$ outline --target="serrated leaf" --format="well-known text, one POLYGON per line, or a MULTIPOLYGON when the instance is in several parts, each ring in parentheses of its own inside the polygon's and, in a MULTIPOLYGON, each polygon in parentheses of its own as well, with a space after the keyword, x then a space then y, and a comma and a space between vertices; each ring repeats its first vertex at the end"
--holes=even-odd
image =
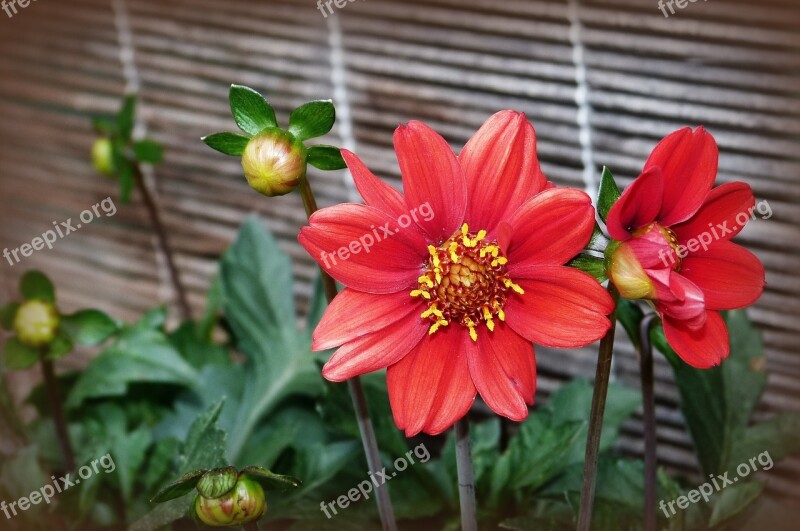
POLYGON ((298 334, 296 326, 291 262, 257 218, 251 217, 244 223, 235 242, 222 258, 220 272, 223 309, 234 335, 237 348, 247 356, 247 380, 242 384, 244 388, 244 402, 240 408, 236 423, 237 429, 231 433, 229 461, 235 464, 247 438, 253 431, 258 421, 284 398, 292 394, 304 396, 317 396, 323 389, 319 371, 310 353, 307 335, 298 334))
POLYGON ((61 321, 62 330, 66 331, 74 342, 82 345, 93 346, 97 345, 105 341, 113 335, 118 329, 117 323, 111 317, 99 310, 93 309, 87 309, 66 316, 62 316, 61 321))
POLYGON ((0 311, 0 326, 6 330, 10 331, 13 327, 13 323, 17 312, 20 306, 20 304, 16 302, 10 302, 3 307, 0 311))
POLYGON ((23 344, 15 337, 12 337, 7 340, 3 349, 2 358, 4 368, 8 370, 22 370, 30 368, 40 360, 40 355, 38 351, 23 344))
POLYGON ((307 162, 318 169, 327 171, 343 169, 347 167, 339 148, 327 145, 317 145, 308 147, 307 162))
POLYGON ((159 490, 158 493, 151 498, 151 503, 162 503, 182 496, 195 489, 200 480, 207 470, 199 470, 188 472, 178 479, 159 490))
POLYGON ((220 400, 197 418, 191 426, 185 442, 180 463, 181 472, 185 473, 196 470, 220 468, 226 465, 224 456, 227 434, 217 427, 217 421, 226 401, 220 400))
POLYGON ((277 122, 274 110, 260 93, 249 87, 238 85, 232 85, 229 94, 229 100, 231 109, 234 119, 241 130, 250 135, 254 136, 266 128, 271 127, 277 127, 277 122))
POLYGON ((181 356, 161 331, 138 325, 122 332, 115 342, 101 352, 83 372, 68 396, 67 403, 68 407, 77 407, 87 398, 118 396, 124 395, 130 383, 166 383, 188 387, 195 387, 198 383, 198 373, 181 356))
POLYGON ((30 270, 24 274, 20 282, 20 290, 23 296, 28 300, 39 300, 49 302, 55 302, 55 289, 49 278, 41 272, 34 270, 30 270))
POLYGON ((222 132, 203 137, 201 140, 207 145, 213 149, 227 155, 234 156, 242 156, 250 138, 239 134, 226 132, 222 132))
POLYGON ((321 100, 307 103, 299 107, 292 112, 290 118, 289 130, 298 140, 302 141, 327 134, 332 128, 335 121, 335 109, 331 100, 321 100))
POLYGON ((254 466, 248 466, 241 471, 246 474, 252 479, 256 481, 266 490, 277 490, 295 488, 302 486, 302 482, 298 479, 287 475, 282 475, 276 474, 262 467, 254 466))
POLYGON ((156 164, 160 163, 163 159, 164 151, 164 147, 159 143, 153 140, 147 139, 134 142, 134 151, 136 159, 141 163, 156 164))
POLYGON ((120 110, 117 116, 117 123, 119 135, 123 141, 128 141, 131 137, 135 125, 136 103, 136 99, 135 95, 126 95, 124 99, 120 110))
POLYGON ((609 212, 614 203, 620 198, 621 193, 612 173, 608 167, 604 167, 602 171, 597 204, 597 212, 605 223, 609 212))

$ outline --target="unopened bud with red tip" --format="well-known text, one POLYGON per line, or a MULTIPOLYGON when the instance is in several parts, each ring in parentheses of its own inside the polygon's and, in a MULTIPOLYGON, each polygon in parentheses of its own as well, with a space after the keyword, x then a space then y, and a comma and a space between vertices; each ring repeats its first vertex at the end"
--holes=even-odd
POLYGON ((249 185, 261 194, 268 196, 278 196, 287 194, 297 187, 306 172, 307 158, 306 148, 291 133, 275 128, 271 128, 263 131, 249 141, 242 155, 242 166, 249 185))
POLYGON ((206 497, 201 493, 197 495, 194 504, 194 511, 198 519, 208 526, 221 527, 243 525, 257 520, 263 516, 267 508, 267 504, 264 491, 260 484, 241 473, 232 489, 218 497, 210 498, 206 497))
POLYGON ((111 176, 114 172, 113 155, 113 148, 112 141, 108 138, 102 137, 97 139, 93 145, 91 155, 94 168, 100 173, 107 176, 111 176))
POLYGON ((29 347, 36 348, 48 345, 55 339, 60 322, 58 311, 52 303, 36 300, 31 300, 22 304, 17 311, 13 323, 13 328, 19 341, 29 347))

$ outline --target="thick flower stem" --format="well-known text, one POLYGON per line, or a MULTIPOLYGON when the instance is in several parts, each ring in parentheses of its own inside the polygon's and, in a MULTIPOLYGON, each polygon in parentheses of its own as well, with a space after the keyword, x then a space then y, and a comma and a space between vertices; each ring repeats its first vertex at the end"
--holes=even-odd
POLYGON ((461 525, 462 531, 478 531, 473 468, 471 452, 471 445, 468 419, 464 417, 455 423, 457 472, 458 477, 461 518, 461 525))
POLYGON ((174 258, 173 253, 168 241, 167 232, 161 218, 158 207, 145 181, 139 164, 134 161, 133 166, 136 185, 141 194, 155 233, 160 250, 165 260, 178 304, 181 320, 191 319, 191 311, 185 288, 181 280, 174 258))
MULTIPOLYGON (((383 469, 375 433, 370 416, 364 391, 359 376, 347 380, 348 387, 353 403, 370 473, 374 477, 383 469)), ((397 531, 397 526, 391 501, 387 486, 384 482, 376 488, 376 500, 382 525, 383 531, 397 531)), ((314 195, 307 178, 303 174, 298 189, 303 201, 306 213, 309 218, 318 209, 314 195)), ((335 280, 323 270, 321 269, 323 284, 327 300, 331 302, 338 292, 335 280)))
POLYGON ((656 448, 657 444, 656 433, 653 358, 650 337, 650 328, 656 319, 658 315, 650 314, 642 320, 640 327, 641 348, 640 353, 640 368, 643 403, 644 436, 645 448, 645 474, 644 527, 645 531, 655 531, 657 524, 656 500, 657 494, 657 467, 656 448))
POLYGON ((70 441, 58 384, 55 374, 53 362, 42 355, 40 363, 44 382, 49 401, 57 438, 64 462, 64 464, 67 470, 75 470, 76 464, 72 447, 70 441))
MULTIPOLYGON (((591 525, 596 485, 598 459, 604 412, 611 369, 616 323, 616 316, 613 312, 609 318, 612 324, 600 343, 598 360, 591 409, 586 449, 578 526, 578 531, 590 531, 591 525)), ((616 305, 619 298, 619 293, 613 284, 609 282, 608 291, 616 305)))

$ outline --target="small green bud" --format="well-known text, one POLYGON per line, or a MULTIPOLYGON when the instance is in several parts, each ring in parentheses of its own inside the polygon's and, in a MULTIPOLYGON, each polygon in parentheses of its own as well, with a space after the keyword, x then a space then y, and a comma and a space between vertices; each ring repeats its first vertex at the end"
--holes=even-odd
POLYGON ((93 165, 97 171, 104 175, 109 176, 113 175, 114 171, 113 158, 113 148, 111 140, 102 136, 96 140, 92 148, 92 161, 93 165))
POLYGON ((267 509, 267 504, 264 491, 261 485, 246 475, 242 473, 231 490, 217 498, 206 498, 198 493, 194 503, 194 511, 200 521, 209 526, 216 527, 238 526, 256 521, 264 515, 267 509))
POLYGON ((242 165, 246 177, 251 187, 260 193, 269 197, 284 195, 290 192, 298 185, 306 170, 307 155, 305 147, 288 132, 275 128, 269 128, 250 140, 247 145, 242 156, 242 165))
POLYGON ((45 301, 32 300, 26 302, 19 307, 14 319, 13 328, 20 342, 29 347, 36 348, 50 344, 54 339, 58 330, 60 318, 54 305, 45 301))

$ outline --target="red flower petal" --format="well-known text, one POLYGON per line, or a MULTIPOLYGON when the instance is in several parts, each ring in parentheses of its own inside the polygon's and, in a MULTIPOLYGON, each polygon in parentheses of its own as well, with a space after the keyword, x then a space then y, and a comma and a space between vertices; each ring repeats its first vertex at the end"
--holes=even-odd
POLYGON ((409 353, 427 333, 430 323, 420 318, 405 317, 381 330, 347 343, 338 350, 323 367, 322 373, 326 380, 340 382, 367 373, 382 369, 396 363, 409 353))
POLYGON ((595 211, 588 195, 578 189, 563 188, 544 191, 527 202, 516 211, 509 222, 512 226, 511 239, 508 245, 509 272, 514 275, 516 270, 538 264, 562 265, 579 253, 589 241, 595 224, 595 211))
POLYGON ((695 330, 704 325, 706 317, 706 307, 703 293, 697 285, 679 273, 671 272, 669 279, 671 293, 676 297, 672 300, 659 300, 657 303, 659 311, 677 320, 683 321, 686 328, 695 330))
POLYGON ((424 237, 414 226, 403 228, 396 227, 391 217, 373 207, 353 204, 340 204, 317 211, 309 220, 309 226, 302 228, 298 239, 301 244, 326 272, 346 286, 369 293, 392 293, 416 286, 425 258, 428 254, 424 237))
POLYGON ((492 235, 497 223, 511 214, 527 200, 545 187, 546 179, 541 170, 536 151, 536 135, 533 127, 522 113, 508 110, 499 112, 489 118, 467 143, 458 157, 467 180, 468 202, 466 221, 477 230, 484 229, 492 235))
POLYGON ((333 299, 313 333, 312 350, 320 351, 329 349, 382 329, 399 321, 413 318, 413 314, 424 311, 425 304, 418 299, 414 299, 405 291, 382 295, 370 294, 354 290, 350 288, 346 288, 333 299))
POLYGON ((409 438, 422 431, 434 435, 444 431, 465 415, 473 403, 476 393, 469 371, 464 343, 469 337, 462 326, 453 324, 424 339, 407 356, 387 369, 387 384, 395 423, 409 438))
POLYGON ((668 226, 685 221, 697 212, 711 189, 717 174, 718 164, 718 148, 713 136, 701 126, 694 131, 687 127, 665 137, 654 149, 644 167, 645 171, 656 166, 662 170, 664 181, 663 203, 658 217, 663 226, 668 226))
POLYGON ((350 171, 357 189, 367 205, 377 208, 396 219, 407 212, 405 201, 402 195, 388 184, 376 177, 356 155, 348 150, 342 149, 341 153, 350 171))
POLYGON ((712 242, 719 240, 729 240, 739 233, 749 220, 755 203, 755 199, 750 186, 742 182, 732 182, 714 188, 709 194, 700 210, 688 221, 671 227, 678 238, 680 243, 686 245, 689 240, 695 240, 699 243, 712 242))
POLYGON ((667 341, 680 357, 689 365, 696 368, 704 369, 719 365, 722 360, 728 357, 730 350, 728 331, 724 321, 718 312, 710 311, 707 313, 705 325, 697 330, 690 330, 683 321, 677 320, 667 316, 663 316, 663 326, 667 341))
POLYGON ((706 308, 714 310, 743 308, 750 305, 761 296, 765 283, 765 271, 762 263, 754 254, 740 246, 728 241, 718 241, 706 251, 691 254, 683 260, 681 274, 693 282, 704 292, 706 308))
POLYGON ((468 341, 466 346, 470 372, 473 382, 484 401, 494 412, 515 421, 520 421, 526 418, 528 414, 527 404, 532 404, 535 392, 536 370, 533 345, 503 323, 498 323, 492 333, 481 327, 477 342, 468 341))
POLYGON ((564 266, 539 266, 535 271, 532 267, 526 280, 515 280, 525 291, 524 295, 513 294, 505 304, 506 322, 521 336, 537 344, 559 348, 574 348, 587 345, 603 337, 611 325, 607 317, 614 309, 614 303, 606 291, 592 276, 564 266))
POLYGON ((467 203, 467 194, 466 181, 459 162, 447 142, 437 133, 421 122, 412 121, 405 126, 398 127, 394 135, 394 144, 402 176, 406 204, 409 211, 426 204, 431 207, 433 214, 428 221, 420 217, 414 220, 428 235, 434 241, 447 239, 462 225, 467 203))
POLYGON ((632 231, 645 226, 655 220, 661 207, 664 184, 662 173, 658 168, 651 168, 644 172, 627 187, 617 202, 612 206, 606 219, 606 225, 610 236, 616 240, 624 241, 629 239, 632 231))

